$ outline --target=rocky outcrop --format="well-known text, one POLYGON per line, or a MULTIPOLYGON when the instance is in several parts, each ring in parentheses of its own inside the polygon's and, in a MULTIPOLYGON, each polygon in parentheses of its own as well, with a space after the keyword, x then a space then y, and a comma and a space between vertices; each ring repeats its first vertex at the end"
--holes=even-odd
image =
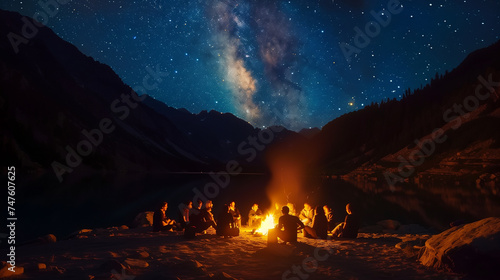
POLYGON ((138 214, 135 218, 133 223, 133 227, 139 227, 152 226, 153 222, 153 216, 154 212, 150 211, 146 211, 148 212, 142 212, 138 214))
POLYGON ((430 238, 425 244, 425 250, 419 260, 423 265, 440 269, 456 272, 488 277, 500 274, 500 268, 498 265, 500 262, 500 218, 492 217, 472 223, 451 228, 441 233, 430 238))

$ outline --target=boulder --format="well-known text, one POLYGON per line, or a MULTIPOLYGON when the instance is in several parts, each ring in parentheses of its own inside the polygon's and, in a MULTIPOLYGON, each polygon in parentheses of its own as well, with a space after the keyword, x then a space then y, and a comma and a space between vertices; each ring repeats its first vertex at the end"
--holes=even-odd
POLYGON ((416 240, 403 241, 396 244, 395 246, 396 248, 404 250, 410 248, 416 248, 418 249, 425 244, 425 240, 420 239, 416 239, 416 240))
POLYGON ((144 268, 145 268, 149 267, 149 263, 146 262, 146 261, 138 259, 127 258, 125 261, 125 263, 131 267, 144 268))
POLYGON ((426 266, 461 273, 465 273, 482 277, 490 277, 494 275, 500 275, 500 236, 500 218, 495 217, 491 217, 470 224, 466 224, 451 228, 441 233, 430 238, 425 244, 425 249, 419 261, 426 266))
POLYGON ((70 234, 67 238, 70 239, 76 238, 77 239, 81 239, 88 238, 89 235, 93 235, 92 231, 94 231, 91 229, 83 229, 76 231, 70 234))
POLYGON ((389 220, 385 220, 377 222, 377 226, 378 225, 382 226, 385 230, 388 230, 393 231, 398 230, 398 229, 401 225, 401 223, 395 220, 393 220, 387 219, 389 220))
POLYGON ((222 279, 220 280, 225 279, 232 279, 237 280, 237 279, 224 272, 219 272, 215 274, 211 274, 209 275, 210 279, 218 279, 216 280, 222 279))
POLYGON ((135 255, 134 256, 134 257, 139 258, 147 258, 151 255, 146 251, 137 251, 135 255))
POLYGON ((382 233, 382 232, 384 229, 384 227, 380 225, 370 225, 372 226, 367 226, 360 228, 358 232, 361 233, 382 233))
POLYGON ((142 212, 138 214, 135 218, 133 222, 133 227, 141 227, 152 226, 153 222, 153 218, 154 212, 150 211, 146 211, 148 212, 142 212))
POLYGON ((25 270, 27 272, 40 271, 47 270, 47 265, 43 263, 31 263, 33 264, 26 265, 25 270))
POLYGON ((398 228, 397 232, 401 234, 420 234, 429 233, 429 231, 425 228, 417 224, 411 224, 407 225, 402 225, 398 228))
POLYGON ((14 276, 23 274, 24 273, 24 269, 23 267, 15 266, 13 269, 9 270, 9 269, 11 266, 6 262, 2 261, 0 264, 0 279, 1 279, 14 276))
POLYGON ((113 259, 111 260, 109 260, 101 264, 98 268, 99 271, 103 271, 107 272, 116 271, 120 272, 127 269, 126 266, 125 266, 118 261, 113 259))

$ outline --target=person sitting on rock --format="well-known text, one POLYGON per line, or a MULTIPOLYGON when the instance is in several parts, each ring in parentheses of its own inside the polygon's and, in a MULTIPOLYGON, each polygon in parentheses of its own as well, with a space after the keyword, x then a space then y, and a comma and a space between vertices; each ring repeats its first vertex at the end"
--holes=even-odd
POLYGON ((257 203, 253 204, 251 210, 249 211, 248 218, 248 226, 253 228, 257 228, 260 227, 262 220, 262 212, 259 208, 257 203))
POLYGON ((154 212, 153 219, 153 231, 157 232, 161 231, 172 230, 176 228, 176 224, 175 220, 172 220, 166 217, 165 211, 168 209, 168 203, 166 202, 162 202, 159 208, 154 212))
POLYGON ((332 236, 335 238, 357 238, 359 227, 359 221, 358 216, 354 213, 353 213, 351 204, 347 204, 346 207, 346 211, 348 215, 345 217, 345 221, 339 224, 332 232, 332 236))
POLYGON ((327 239, 327 236, 328 224, 324 211, 322 207, 316 207, 314 211, 315 211, 315 214, 312 221, 312 225, 311 227, 307 226, 304 227, 304 237, 319 239, 317 238, 326 239, 327 239))
POLYGON ((279 219, 278 224, 275 229, 277 231, 277 235, 285 244, 288 242, 293 243, 297 242, 297 231, 303 229, 304 225, 300 219, 295 216, 289 215, 289 208, 286 206, 282 206, 282 215, 279 219))
POLYGON ((305 226, 311 226, 312 224, 312 220, 314 215, 313 210, 310 204, 308 203, 304 203, 304 207, 301 211, 299 215, 300 220, 303 222, 305 226))
POLYGON ((230 206, 230 208, 229 212, 233 215, 233 219, 236 226, 236 227, 241 228, 241 215, 238 209, 236 208, 235 203, 236 202, 232 201, 229 206, 230 206))

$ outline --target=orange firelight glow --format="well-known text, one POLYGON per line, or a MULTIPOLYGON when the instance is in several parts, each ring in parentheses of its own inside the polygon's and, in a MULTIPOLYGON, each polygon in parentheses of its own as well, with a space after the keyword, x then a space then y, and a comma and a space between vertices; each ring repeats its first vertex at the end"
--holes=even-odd
POLYGON ((274 217, 272 214, 268 214, 264 220, 262 222, 260 227, 255 232, 263 235, 267 235, 268 234, 268 230, 271 229, 275 228, 274 217))

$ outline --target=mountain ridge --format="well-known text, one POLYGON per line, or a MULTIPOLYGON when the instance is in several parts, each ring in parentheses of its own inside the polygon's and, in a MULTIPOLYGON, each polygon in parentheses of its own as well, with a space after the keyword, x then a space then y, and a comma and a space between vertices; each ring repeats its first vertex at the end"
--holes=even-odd
MULTIPOLYGON (((23 16, 14 12, 0 11, 0 51, 0 83, 3 112, 0 117, 2 135, 1 144, 3 155, 1 165, 17 164, 37 173, 53 168, 59 180, 75 170, 146 172, 195 171, 207 171, 224 169, 227 160, 243 158, 237 148, 249 137, 254 137, 260 130, 230 114, 224 114, 213 111, 194 114, 163 105, 146 95, 139 96, 109 67, 80 52, 75 46, 63 40, 47 27, 40 27, 35 36, 25 44, 20 44, 17 55, 8 40, 8 34, 22 34, 23 16), (229 131, 223 133, 225 127, 230 127, 229 131)), ((262 170, 262 156, 253 162, 240 161, 256 170, 262 170)))

